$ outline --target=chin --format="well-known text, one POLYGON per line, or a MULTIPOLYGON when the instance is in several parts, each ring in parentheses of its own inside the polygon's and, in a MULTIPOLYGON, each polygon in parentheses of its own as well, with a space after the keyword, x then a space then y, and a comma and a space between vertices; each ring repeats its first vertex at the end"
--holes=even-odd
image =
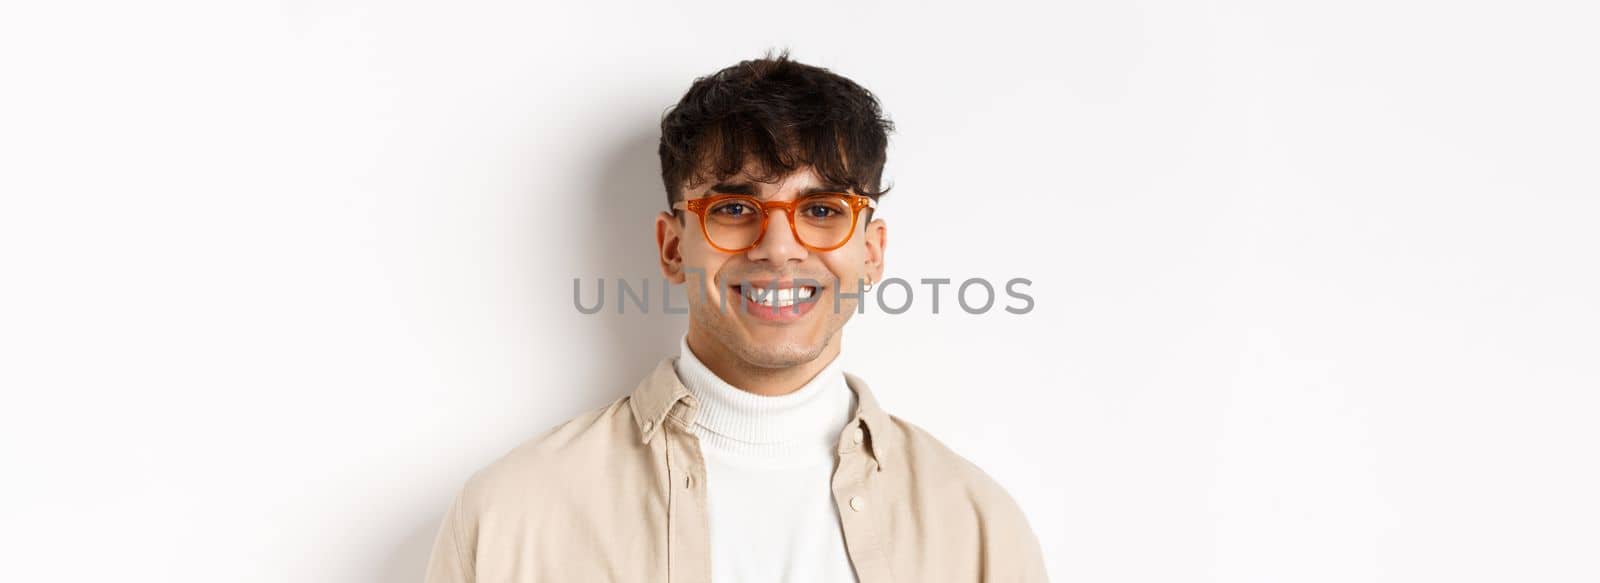
POLYGON ((807 334, 799 339, 787 334, 771 338, 762 338, 759 333, 738 349, 744 361, 756 366, 766 368, 786 368, 806 364, 820 357, 827 343, 813 334, 807 334))

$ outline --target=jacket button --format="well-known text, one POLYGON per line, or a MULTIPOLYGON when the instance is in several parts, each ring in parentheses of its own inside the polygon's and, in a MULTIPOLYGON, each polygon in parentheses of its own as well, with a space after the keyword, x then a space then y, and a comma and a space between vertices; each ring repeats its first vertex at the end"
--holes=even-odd
POLYGON ((864 439, 864 434, 861 428, 858 427, 853 429, 851 435, 850 439, 854 444, 858 445, 862 443, 864 439))
POLYGON ((644 422, 643 428, 643 432, 648 433, 651 431, 654 425, 653 421, 648 420, 644 422))
POLYGON ((852 510, 860 512, 864 508, 865 504, 864 498, 858 496, 854 496, 849 499, 849 505, 852 510))

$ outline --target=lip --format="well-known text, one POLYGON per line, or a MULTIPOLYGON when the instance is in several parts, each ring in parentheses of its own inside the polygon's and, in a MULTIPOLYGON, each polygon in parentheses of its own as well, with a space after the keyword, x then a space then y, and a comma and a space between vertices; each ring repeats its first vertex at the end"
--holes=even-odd
MULTIPOLYGON (((817 304, 826 288, 819 285, 796 285, 794 280, 780 281, 774 286, 769 280, 758 286, 767 289, 789 289, 799 287, 814 287, 812 296, 804 300, 800 300, 789 306, 773 306, 751 302, 744 296, 742 286, 738 285, 731 285, 726 288, 728 293, 737 300, 742 312, 758 320, 771 323, 787 323, 797 321, 805 317, 817 304)), ((802 280, 809 284, 818 282, 802 280)), ((757 285, 753 280, 751 285, 757 285)))
MULTIPOLYGON (((822 279, 798 278, 783 279, 773 278, 740 278, 736 279, 723 280, 745 283, 768 289, 787 289, 797 287, 812 287, 821 288, 822 279)), ((738 284, 734 284, 729 287, 738 287, 738 284)))

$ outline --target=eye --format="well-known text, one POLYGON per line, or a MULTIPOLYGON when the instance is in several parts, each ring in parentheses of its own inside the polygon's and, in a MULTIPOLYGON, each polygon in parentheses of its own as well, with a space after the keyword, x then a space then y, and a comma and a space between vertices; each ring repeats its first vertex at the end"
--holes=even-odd
POLYGON ((839 202, 824 199, 813 201, 804 205, 801 210, 801 214, 807 218, 818 219, 829 219, 838 217, 846 213, 839 202))
POLYGON ((712 213, 728 217, 741 217, 755 212, 755 210, 746 204, 738 202, 730 202, 719 205, 712 209, 712 213))

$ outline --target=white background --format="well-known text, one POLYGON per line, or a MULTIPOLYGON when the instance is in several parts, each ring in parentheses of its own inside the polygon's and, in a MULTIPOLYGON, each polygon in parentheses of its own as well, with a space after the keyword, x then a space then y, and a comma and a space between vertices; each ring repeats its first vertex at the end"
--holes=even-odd
POLYGON ((572 278, 652 276, 651 216, 664 205, 655 153, 659 117, 694 78, 776 46, 873 89, 895 122, 887 198, 889 276, 1032 278, 1033 313, 869 313, 847 328, 846 358, 891 412, 924 427, 993 475, 1021 503, 1045 549, 1052 580, 1105 582, 1600 581, 1600 332, 1600 139, 1596 13, 1582 2, 1070 2, 1049 6, 730 2, 694 6, 375 2, 36 2, 0 8, 0 560, 6 581, 417 582, 441 513, 468 475, 530 436, 622 395, 676 344, 684 316, 583 316, 572 307, 572 278))

